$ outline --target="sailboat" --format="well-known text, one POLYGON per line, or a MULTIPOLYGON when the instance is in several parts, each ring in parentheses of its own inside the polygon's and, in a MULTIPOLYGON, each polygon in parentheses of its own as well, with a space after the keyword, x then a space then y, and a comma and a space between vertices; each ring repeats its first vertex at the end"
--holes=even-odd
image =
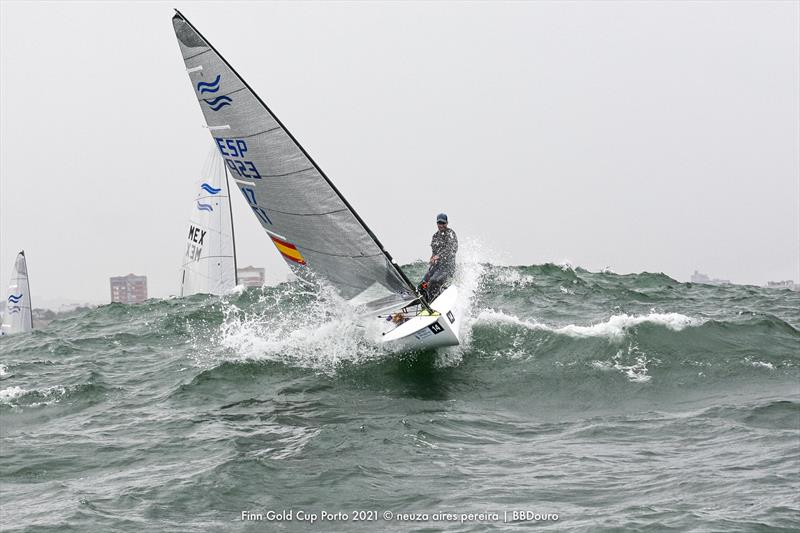
POLYGON ((213 149, 208 158, 201 174, 195 185, 195 195, 192 203, 187 237, 181 270, 180 296, 188 296, 194 294, 207 294, 220 295, 230 292, 238 285, 235 245, 232 214, 226 167, 217 150, 213 149))
POLYGON ((26 259, 24 251, 20 251, 17 255, 6 295, 6 307, 0 331, 0 335, 4 335, 32 331, 33 325, 31 298, 26 259))
POLYGON ((205 119, 206 125, 232 178, 267 234, 292 271, 303 280, 321 279, 333 286, 342 297, 376 319, 384 313, 400 319, 387 321, 382 340, 389 350, 397 352, 457 345, 459 320, 454 310, 458 295, 458 288, 453 284, 431 302, 426 301, 382 244, 319 166, 264 102, 234 69, 177 9, 172 20, 182 56, 194 93, 205 119))

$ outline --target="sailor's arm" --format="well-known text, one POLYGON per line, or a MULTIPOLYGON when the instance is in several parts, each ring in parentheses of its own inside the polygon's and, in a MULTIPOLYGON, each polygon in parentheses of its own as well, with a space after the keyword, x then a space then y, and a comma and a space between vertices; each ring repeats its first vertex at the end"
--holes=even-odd
POLYGON ((438 261, 439 257, 442 252, 441 240, 437 239, 438 233, 434 233, 432 237, 431 244, 432 255, 430 259, 430 263, 435 263, 438 261))

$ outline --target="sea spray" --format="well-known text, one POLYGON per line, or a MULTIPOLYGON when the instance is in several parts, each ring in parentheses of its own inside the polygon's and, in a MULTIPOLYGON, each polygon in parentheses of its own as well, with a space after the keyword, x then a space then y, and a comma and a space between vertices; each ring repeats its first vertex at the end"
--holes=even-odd
POLYGON ((232 358, 236 360, 248 359, 255 360, 290 361, 295 365, 331 373, 344 361, 353 362, 364 361, 377 357, 382 353, 374 339, 375 331, 365 331, 364 323, 352 308, 331 288, 323 284, 312 285, 297 280, 281 285, 279 290, 264 290, 255 304, 246 309, 239 308, 234 298, 225 304, 225 320, 217 338, 221 346, 233 351, 232 358), (373 342, 368 341, 367 332, 373 338, 373 342))

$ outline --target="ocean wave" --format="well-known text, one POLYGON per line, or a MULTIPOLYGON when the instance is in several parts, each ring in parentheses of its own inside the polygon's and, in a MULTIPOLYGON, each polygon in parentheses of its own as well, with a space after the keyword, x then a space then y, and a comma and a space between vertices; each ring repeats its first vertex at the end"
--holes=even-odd
POLYGON ((493 324, 512 324, 534 330, 546 331, 576 338, 601 337, 616 340, 623 338, 630 329, 645 323, 655 324, 674 331, 680 331, 688 327, 698 326, 702 324, 703 320, 676 313, 654 313, 636 316, 624 314, 611 316, 606 321, 591 325, 581 325, 571 324, 563 326, 550 326, 540 322, 519 318, 513 315, 487 308, 478 315, 478 322, 493 324))
POLYGON ((639 314, 613 314, 592 324, 570 323, 547 323, 534 318, 523 318, 503 310, 483 309, 478 315, 474 325, 472 353, 478 357, 505 360, 515 368, 539 379, 557 379, 559 383, 577 384, 584 380, 607 380, 610 387, 622 376, 631 384, 644 385, 697 387, 723 385, 733 379, 755 380, 796 376, 800 361, 797 346, 800 339, 793 328, 775 317, 759 317, 721 321, 691 316, 676 312, 654 312, 639 314))
POLYGON ((0 405, 4 405, 12 408, 48 406, 62 402, 67 399, 72 400, 89 400, 104 393, 106 389, 101 385, 88 383, 68 386, 57 385, 38 389, 25 389, 19 386, 11 386, 0 390, 0 405))
POLYGON ((744 403, 740 405, 724 405, 709 407, 691 414, 691 416, 732 420, 748 426, 774 429, 779 428, 789 430, 796 430, 800 421, 800 402, 793 400, 776 399, 763 401, 744 403))

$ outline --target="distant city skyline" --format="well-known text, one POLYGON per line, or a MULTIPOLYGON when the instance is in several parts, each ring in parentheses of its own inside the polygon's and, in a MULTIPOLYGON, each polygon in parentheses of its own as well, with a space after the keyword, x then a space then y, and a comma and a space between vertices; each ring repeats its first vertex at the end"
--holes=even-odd
MULTIPOLYGON (((522 265, 566 262, 594 271, 661 272, 684 282, 697 270, 741 284, 765 285, 769 281, 800 280, 800 2, 633 3, 240 3, 233 10, 223 3, 2 3, 0 14, 0 283, 7 284, 16 252, 26 249, 33 301, 107 302, 109 277, 126 271, 147 275, 151 298, 177 294, 187 212, 186 201, 211 142, 185 73, 171 23, 172 7, 178 7, 237 69, 294 134, 401 264, 427 258, 437 212, 447 212, 462 244, 458 260, 522 265)), ((264 266, 268 285, 288 278, 288 268, 241 197, 232 199, 239 263, 264 266)))

